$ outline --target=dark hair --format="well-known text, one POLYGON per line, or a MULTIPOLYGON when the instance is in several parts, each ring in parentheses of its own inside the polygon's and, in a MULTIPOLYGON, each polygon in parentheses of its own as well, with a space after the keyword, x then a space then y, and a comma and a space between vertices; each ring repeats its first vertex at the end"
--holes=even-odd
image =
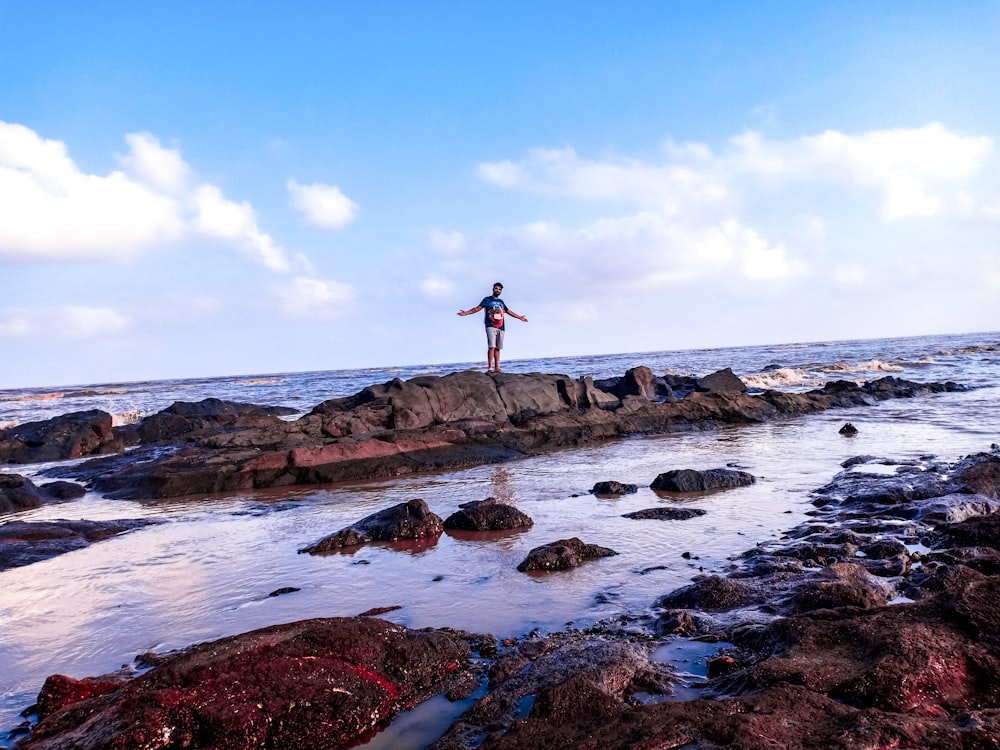
POLYGON ((492 285, 495 287, 500 287, 501 289, 503 288, 503 284, 499 282, 496 282, 492 285))

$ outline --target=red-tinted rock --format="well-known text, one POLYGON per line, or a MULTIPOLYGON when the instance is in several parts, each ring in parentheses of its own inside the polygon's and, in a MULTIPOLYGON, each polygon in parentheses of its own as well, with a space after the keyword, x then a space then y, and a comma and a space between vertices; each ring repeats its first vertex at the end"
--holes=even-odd
POLYGON ((197 646, 112 691, 68 703, 45 714, 23 750, 119 750, 160 747, 244 750, 261 747, 324 750, 346 747, 365 733, 381 726, 400 711, 469 678, 464 668, 471 652, 463 642, 445 632, 415 631, 372 618, 330 618, 280 625, 197 646))

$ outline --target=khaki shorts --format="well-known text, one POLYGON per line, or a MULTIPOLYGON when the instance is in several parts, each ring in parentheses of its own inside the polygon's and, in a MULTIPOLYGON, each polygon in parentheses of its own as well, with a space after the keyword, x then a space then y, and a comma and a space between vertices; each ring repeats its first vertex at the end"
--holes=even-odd
POLYGON ((503 329, 492 327, 486 327, 486 333, 488 345, 488 348, 503 349, 504 333, 505 333, 503 329))

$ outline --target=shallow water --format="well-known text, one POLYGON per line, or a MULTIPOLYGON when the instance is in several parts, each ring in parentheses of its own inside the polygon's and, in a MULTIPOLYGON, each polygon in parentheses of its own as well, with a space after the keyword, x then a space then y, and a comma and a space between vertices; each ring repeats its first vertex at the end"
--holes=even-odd
POLYGON ((164 522, 59 557, 0 574, 0 729, 17 725, 19 711, 33 702, 46 675, 58 672, 80 677, 116 670, 144 651, 165 651, 263 626, 313 617, 355 615, 374 607, 400 606, 381 617, 412 627, 449 626, 503 637, 587 625, 620 613, 643 613, 657 597, 689 582, 698 572, 726 572, 742 551, 772 539, 806 519, 813 490, 827 483, 847 458, 861 453, 910 459, 931 453, 950 460, 1000 442, 1000 370, 994 352, 988 367, 976 364, 973 375, 994 386, 756 425, 625 440, 467 470, 346 486, 297 488, 149 503, 109 500, 90 493, 83 500, 18 514, 18 520, 151 517, 164 522), (418 496, 444 518, 462 503, 490 496, 513 503, 535 520, 532 529, 507 535, 443 535, 433 546, 375 545, 326 556, 299 555, 297 550, 373 512, 418 496), (683 499, 657 495, 647 487, 658 473, 677 468, 715 468, 738 467, 759 477, 754 486, 683 499), (538 575, 520 574, 515 567, 534 546, 572 536, 616 550, 617 556, 591 561, 572 571, 538 575), (678 503, 707 510, 707 515, 683 521, 629 520, 621 516, 629 511, 678 503), (596 482, 610 479, 638 484, 640 492, 615 499, 594 497, 588 491, 596 482), (837 433, 846 420, 860 429, 852 439, 837 433), (267 595, 284 586, 301 590, 275 597, 267 595))

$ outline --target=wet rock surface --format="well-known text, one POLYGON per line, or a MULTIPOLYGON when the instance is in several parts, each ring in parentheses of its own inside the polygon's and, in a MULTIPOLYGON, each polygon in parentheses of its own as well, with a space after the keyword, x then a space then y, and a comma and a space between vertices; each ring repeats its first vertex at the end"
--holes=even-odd
POLYGON ((280 625, 200 645, 160 661, 154 669, 131 680, 105 679, 77 681, 59 675, 48 680, 38 700, 39 722, 22 750, 85 750, 164 747, 215 748, 297 748, 313 750, 345 747, 416 702, 448 690, 469 677, 470 647, 458 633, 439 631, 415 631, 374 618, 330 618, 280 625))
POLYGON ((127 519, 108 521, 62 520, 39 522, 9 521, 0 526, 0 570, 23 566, 86 547, 93 543, 157 522, 149 519, 127 519))
POLYGON ((499 531, 511 529, 530 528, 534 523, 529 516, 510 504, 503 503, 491 497, 481 501, 470 501, 459 506, 459 510, 448 517, 443 524, 445 529, 471 531, 499 531))
POLYGON ((0 473, 0 514, 36 508, 46 503, 76 499, 86 494, 86 489, 81 485, 72 482, 62 481, 49 482, 39 486, 24 476, 17 474, 0 473))
POLYGON ((627 494, 633 494, 637 492, 638 488, 636 484, 623 483, 611 480, 595 483, 591 491, 592 494, 600 496, 615 496, 627 494))
POLYGON ((586 560, 616 555, 615 551, 598 545, 585 543, 578 538, 574 537, 549 543, 533 549, 528 554, 526 558, 516 567, 521 572, 567 570, 578 566, 586 560))
MULTIPOLYGON (((1000 452, 973 455, 959 461, 868 459, 853 463, 817 492, 810 520, 736 559, 727 575, 704 575, 656 600, 652 615, 609 620, 590 629, 506 640, 499 646, 488 637, 444 631, 413 631, 370 618, 294 623, 196 647, 182 656, 154 660, 158 667, 126 682, 114 676, 81 681, 52 677, 39 697, 40 722, 25 748, 141 747, 167 730, 193 748, 344 747, 415 700, 445 692, 454 699, 468 699, 477 683, 485 686, 472 704, 433 745, 434 750, 559 747, 606 749, 648 747, 848 749, 893 748, 997 748, 1000 736, 1000 527, 995 503, 1000 496, 1000 452), (675 694, 680 676, 651 657, 657 647, 680 638, 720 642, 719 651, 706 660, 706 673, 682 696, 675 694)), ((561 561, 612 552, 571 538, 548 545, 540 569, 559 569, 561 561)))
POLYGON ((45 462, 79 458, 87 456, 120 452, 126 444, 114 434, 111 415, 98 409, 62 415, 46 420, 19 425, 0 431, 0 463, 20 464, 45 462))
POLYGON ((665 520, 670 521, 685 520, 707 514, 705 510, 696 508, 674 508, 656 507, 623 514, 623 517, 638 520, 665 520))
POLYGON ((746 472, 723 468, 707 470, 679 469, 659 474, 650 485, 651 489, 658 491, 686 493, 729 489, 751 485, 756 481, 754 476, 746 472))
POLYGON ((299 551, 304 553, 318 554, 377 541, 394 541, 424 539, 433 540, 440 536, 444 527, 441 518, 432 512, 423 499, 416 498, 407 502, 396 505, 373 514, 344 529, 322 539, 318 542, 299 551))
POLYGON ((550 450, 585 445, 625 435, 667 432, 764 421, 837 407, 870 406, 882 400, 962 389, 954 384, 921 384, 890 377, 862 385, 840 380, 808 393, 795 394, 772 391, 750 394, 737 376, 727 369, 701 378, 671 376, 657 377, 641 366, 622 377, 596 381, 588 377, 575 379, 565 375, 458 372, 443 376, 425 376, 368 387, 351 396, 328 400, 294 421, 279 418, 289 410, 209 400, 192 404, 180 402, 135 424, 113 429, 101 420, 97 441, 56 440, 54 427, 34 422, 0 433, 0 461, 15 461, 30 444, 20 438, 31 433, 35 452, 59 449, 58 458, 111 453, 133 445, 132 453, 51 470, 50 475, 76 479, 112 497, 147 499, 302 484, 313 484, 373 478, 499 462, 550 450))

